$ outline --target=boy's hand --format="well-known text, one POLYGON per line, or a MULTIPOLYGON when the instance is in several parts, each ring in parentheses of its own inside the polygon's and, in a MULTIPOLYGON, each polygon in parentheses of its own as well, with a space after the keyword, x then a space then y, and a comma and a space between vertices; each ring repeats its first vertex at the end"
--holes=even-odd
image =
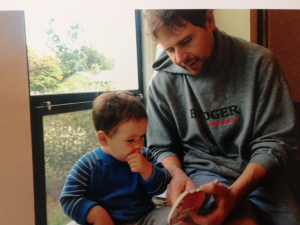
POLYGON ((131 153, 126 159, 126 160, 130 167, 132 172, 136 172, 140 173, 144 180, 148 180, 152 175, 153 171, 153 167, 151 163, 147 161, 147 160, 143 155, 142 153, 131 153))
POLYGON ((89 212, 87 218, 87 222, 92 224, 95 225, 103 225, 101 224, 110 225, 114 225, 114 224, 111 218, 107 212, 104 208, 98 205, 96 206, 94 206, 89 212))

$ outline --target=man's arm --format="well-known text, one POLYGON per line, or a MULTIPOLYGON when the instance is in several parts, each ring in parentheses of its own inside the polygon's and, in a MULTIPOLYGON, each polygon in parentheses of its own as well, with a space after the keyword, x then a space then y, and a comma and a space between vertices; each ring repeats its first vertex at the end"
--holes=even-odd
POLYGON ((229 188, 232 194, 236 196, 237 202, 238 202, 245 198, 246 197, 259 186, 263 183, 267 176, 267 172, 265 168, 261 165, 257 163, 250 163, 242 174, 229 188))
POLYGON ((173 205, 176 200, 183 191, 193 189, 195 188, 195 184, 193 182, 186 174, 182 169, 181 163, 179 159, 177 157, 173 156, 168 156, 162 160, 162 163, 166 169, 170 172, 172 177, 167 193, 167 203, 171 206, 173 205))

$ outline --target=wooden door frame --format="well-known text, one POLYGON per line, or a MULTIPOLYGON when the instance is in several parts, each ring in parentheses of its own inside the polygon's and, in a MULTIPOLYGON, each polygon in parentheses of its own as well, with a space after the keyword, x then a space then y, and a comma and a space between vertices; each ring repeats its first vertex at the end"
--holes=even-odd
POLYGON ((266 9, 250 9, 250 41, 257 44, 261 45, 267 48, 268 48, 268 10, 266 9))

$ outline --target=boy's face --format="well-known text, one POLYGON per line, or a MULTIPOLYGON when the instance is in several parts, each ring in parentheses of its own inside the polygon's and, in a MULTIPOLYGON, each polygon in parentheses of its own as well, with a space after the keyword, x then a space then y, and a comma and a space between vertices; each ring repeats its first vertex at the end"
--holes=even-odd
POLYGON ((133 153, 137 152, 141 152, 144 142, 144 138, 146 134, 148 124, 148 120, 144 119, 139 121, 131 120, 118 126, 118 127, 114 134, 110 137, 106 136, 107 146, 101 148, 106 153, 121 161, 126 161, 127 156, 133 153))
POLYGON ((212 33, 215 28, 214 23, 206 23, 206 28, 197 27, 190 23, 186 21, 186 26, 182 27, 178 27, 174 30, 174 34, 170 34, 166 29, 162 29, 158 34, 158 41, 174 63, 179 66, 189 71, 193 75, 197 75, 205 70, 208 66, 210 62, 213 53, 214 45, 214 38, 212 33))

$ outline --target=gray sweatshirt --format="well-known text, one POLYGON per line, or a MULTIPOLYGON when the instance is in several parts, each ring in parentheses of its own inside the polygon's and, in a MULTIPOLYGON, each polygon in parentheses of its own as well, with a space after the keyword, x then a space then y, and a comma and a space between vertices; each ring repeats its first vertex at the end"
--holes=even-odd
POLYGON ((176 156, 181 160, 184 167, 195 168, 212 172, 222 175, 237 178, 244 170, 248 163, 253 162, 259 163, 270 173, 282 169, 297 147, 295 136, 295 116, 292 102, 285 77, 275 56, 271 51, 258 45, 227 35, 216 28, 214 32, 215 46, 212 63, 206 71, 196 76, 191 75, 188 71, 174 64, 164 51, 152 66, 158 73, 152 77, 149 85, 147 107, 149 122, 147 134, 147 145, 159 161, 168 156, 176 156))

